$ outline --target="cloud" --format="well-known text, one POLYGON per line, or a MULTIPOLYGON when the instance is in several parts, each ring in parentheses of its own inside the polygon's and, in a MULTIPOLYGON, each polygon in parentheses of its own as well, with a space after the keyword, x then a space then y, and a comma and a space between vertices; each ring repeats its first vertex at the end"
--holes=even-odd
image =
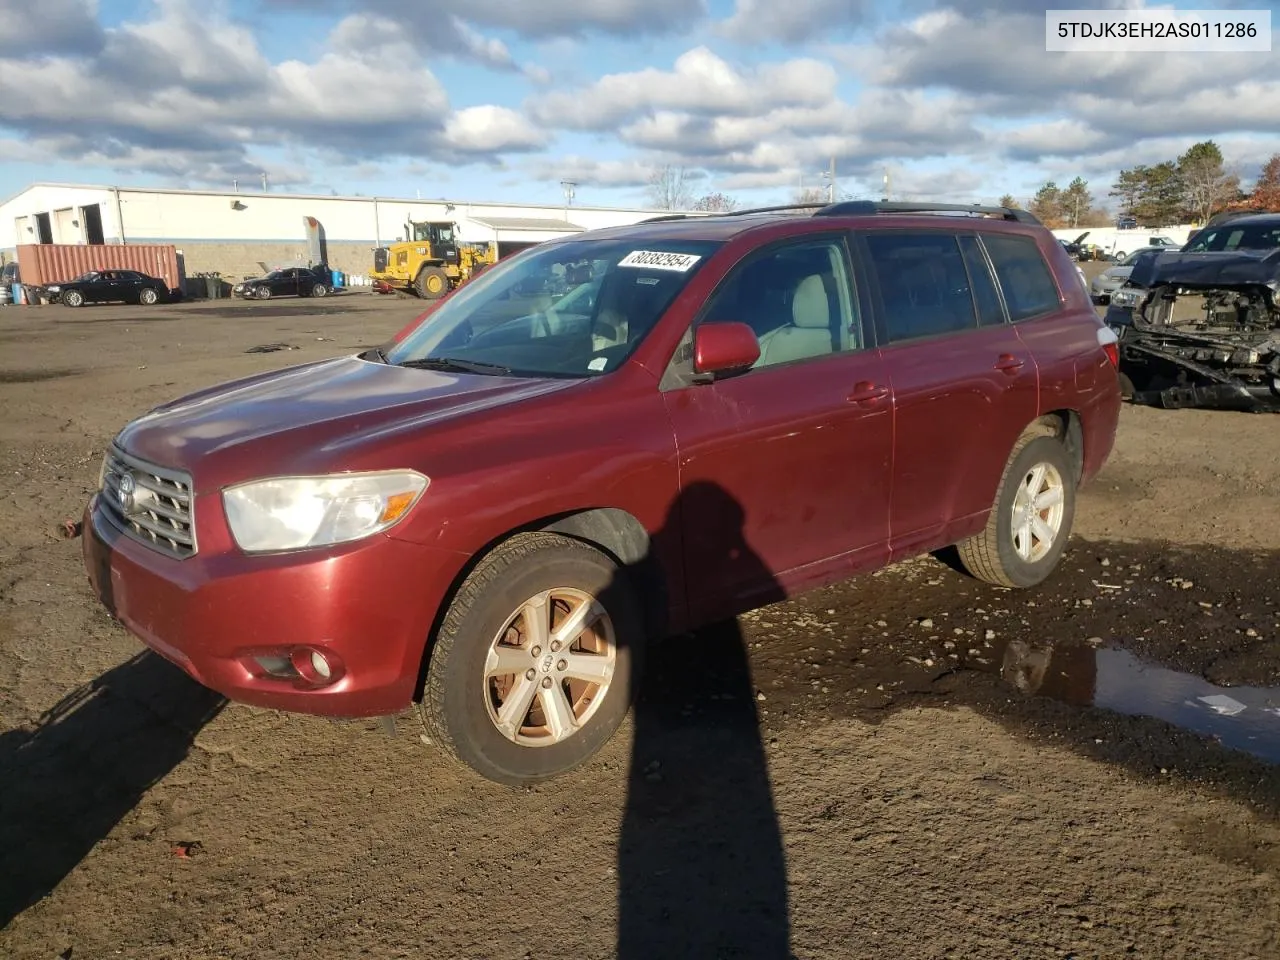
POLYGON ((454 46, 458 32, 476 25, 508 31, 528 40, 597 35, 632 37, 643 35, 678 35, 689 31, 707 16, 707 0, 501 0, 473 0, 461 5, 448 0, 266 0, 267 6, 280 10, 313 11, 336 13, 370 14, 395 22, 402 33, 429 49, 446 50, 454 46))
POLYGON ((0 0, 0 58, 26 59, 52 54, 92 54, 101 48, 104 32, 99 25, 97 0, 0 0))
POLYGON ((504 107, 477 105, 454 112, 447 92, 407 39, 380 22, 345 19, 335 26, 323 51, 313 60, 292 59, 274 64, 265 59, 249 30, 188 0, 158 0, 149 19, 106 29, 96 49, 47 56, 20 64, 0 57, 0 126, 41 145, 46 157, 117 169, 140 170, 183 181, 223 183, 235 176, 253 176, 265 168, 252 149, 298 147, 314 156, 329 150, 350 162, 404 156, 452 162, 538 148, 546 140, 527 119, 504 107))
POLYGON ((830 37, 832 33, 861 25, 868 17, 872 8, 870 0, 748 0, 736 0, 733 14, 717 25, 717 32, 731 39, 743 43, 774 43, 795 44, 821 37, 830 37))
POLYGON ((784 105, 819 105, 831 100, 839 77, 829 64, 808 58, 750 67, 736 67, 703 45, 681 54, 670 71, 651 68, 635 72, 606 75, 587 87, 550 93, 533 100, 527 107, 534 119, 563 128, 585 130, 610 130, 632 117, 659 110, 678 110, 704 116, 727 115, 745 116, 784 105))

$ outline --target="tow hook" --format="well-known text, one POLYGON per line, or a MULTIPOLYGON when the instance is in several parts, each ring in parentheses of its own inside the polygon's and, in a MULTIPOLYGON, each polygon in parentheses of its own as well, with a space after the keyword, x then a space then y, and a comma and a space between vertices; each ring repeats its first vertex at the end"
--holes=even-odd
POLYGON ((83 528, 83 521, 68 519, 62 522, 57 528, 56 532, 59 537, 66 540, 75 539, 81 536, 83 528))

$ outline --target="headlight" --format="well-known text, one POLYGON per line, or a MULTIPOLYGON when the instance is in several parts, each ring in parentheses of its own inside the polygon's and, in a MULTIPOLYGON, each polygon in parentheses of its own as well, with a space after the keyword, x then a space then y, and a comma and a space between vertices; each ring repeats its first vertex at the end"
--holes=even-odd
POLYGON ((238 546, 246 552, 282 551, 353 541, 389 529, 407 514, 429 485, 429 478, 411 470, 391 472, 269 479, 237 485, 222 492, 229 527, 238 546))
POLYGON ((54 293, 60 292, 62 288, 61 285, 54 284, 56 285, 51 285, 45 288, 47 292, 54 293))
POLYGON ((1142 291, 1137 289, 1129 288, 1122 288, 1113 292, 1111 299, 1112 304, 1116 306, 1127 307, 1135 306, 1140 298, 1142 291))

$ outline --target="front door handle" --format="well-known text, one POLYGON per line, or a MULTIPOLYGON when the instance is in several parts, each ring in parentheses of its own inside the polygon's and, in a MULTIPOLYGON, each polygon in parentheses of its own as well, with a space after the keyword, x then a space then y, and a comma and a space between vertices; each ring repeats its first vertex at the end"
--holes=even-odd
POLYGON ((995 369, 1010 375, 1014 374, 1024 366, 1024 360, 1011 354, 1002 354, 997 358, 995 369))
POLYGON ((850 402, 869 405, 879 401, 889 394, 888 386, 867 381, 863 381, 856 384, 848 398, 850 402))

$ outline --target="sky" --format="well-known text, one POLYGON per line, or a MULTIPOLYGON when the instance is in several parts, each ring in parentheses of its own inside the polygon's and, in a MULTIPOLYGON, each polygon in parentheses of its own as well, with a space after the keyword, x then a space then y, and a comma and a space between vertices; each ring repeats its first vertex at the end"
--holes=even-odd
MULTIPOLYGON (((578 205, 645 206, 654 170, 684 167, 697 195, 721 191, 743 204, 789 202, 799 187, 820 188, 833 157, 840 195, 880 196, 887 178, 893 198, 991 203, 1006 192, 1025 203, 1041 183, 1083 177, 1103 203, 1119 168, 1174 158, 1197 140, 1214 139, 1246 184, 1280 144, 1280 48, 1268 53, 1046 53, 1044 10, 1078 5, 1030 0, 185 0, 0 0, 0 199, 38 180, 162 187, 261 189, 263 174, 272 192, 562 203, 562 180, 572 180, 578 205)), ((1277 0, 1196 0, 1181 7, 1271 9, 1278 29, 1277 0)), ((1092 0, 1081 8, 1142 7, 1142 0, 1092 0)))

